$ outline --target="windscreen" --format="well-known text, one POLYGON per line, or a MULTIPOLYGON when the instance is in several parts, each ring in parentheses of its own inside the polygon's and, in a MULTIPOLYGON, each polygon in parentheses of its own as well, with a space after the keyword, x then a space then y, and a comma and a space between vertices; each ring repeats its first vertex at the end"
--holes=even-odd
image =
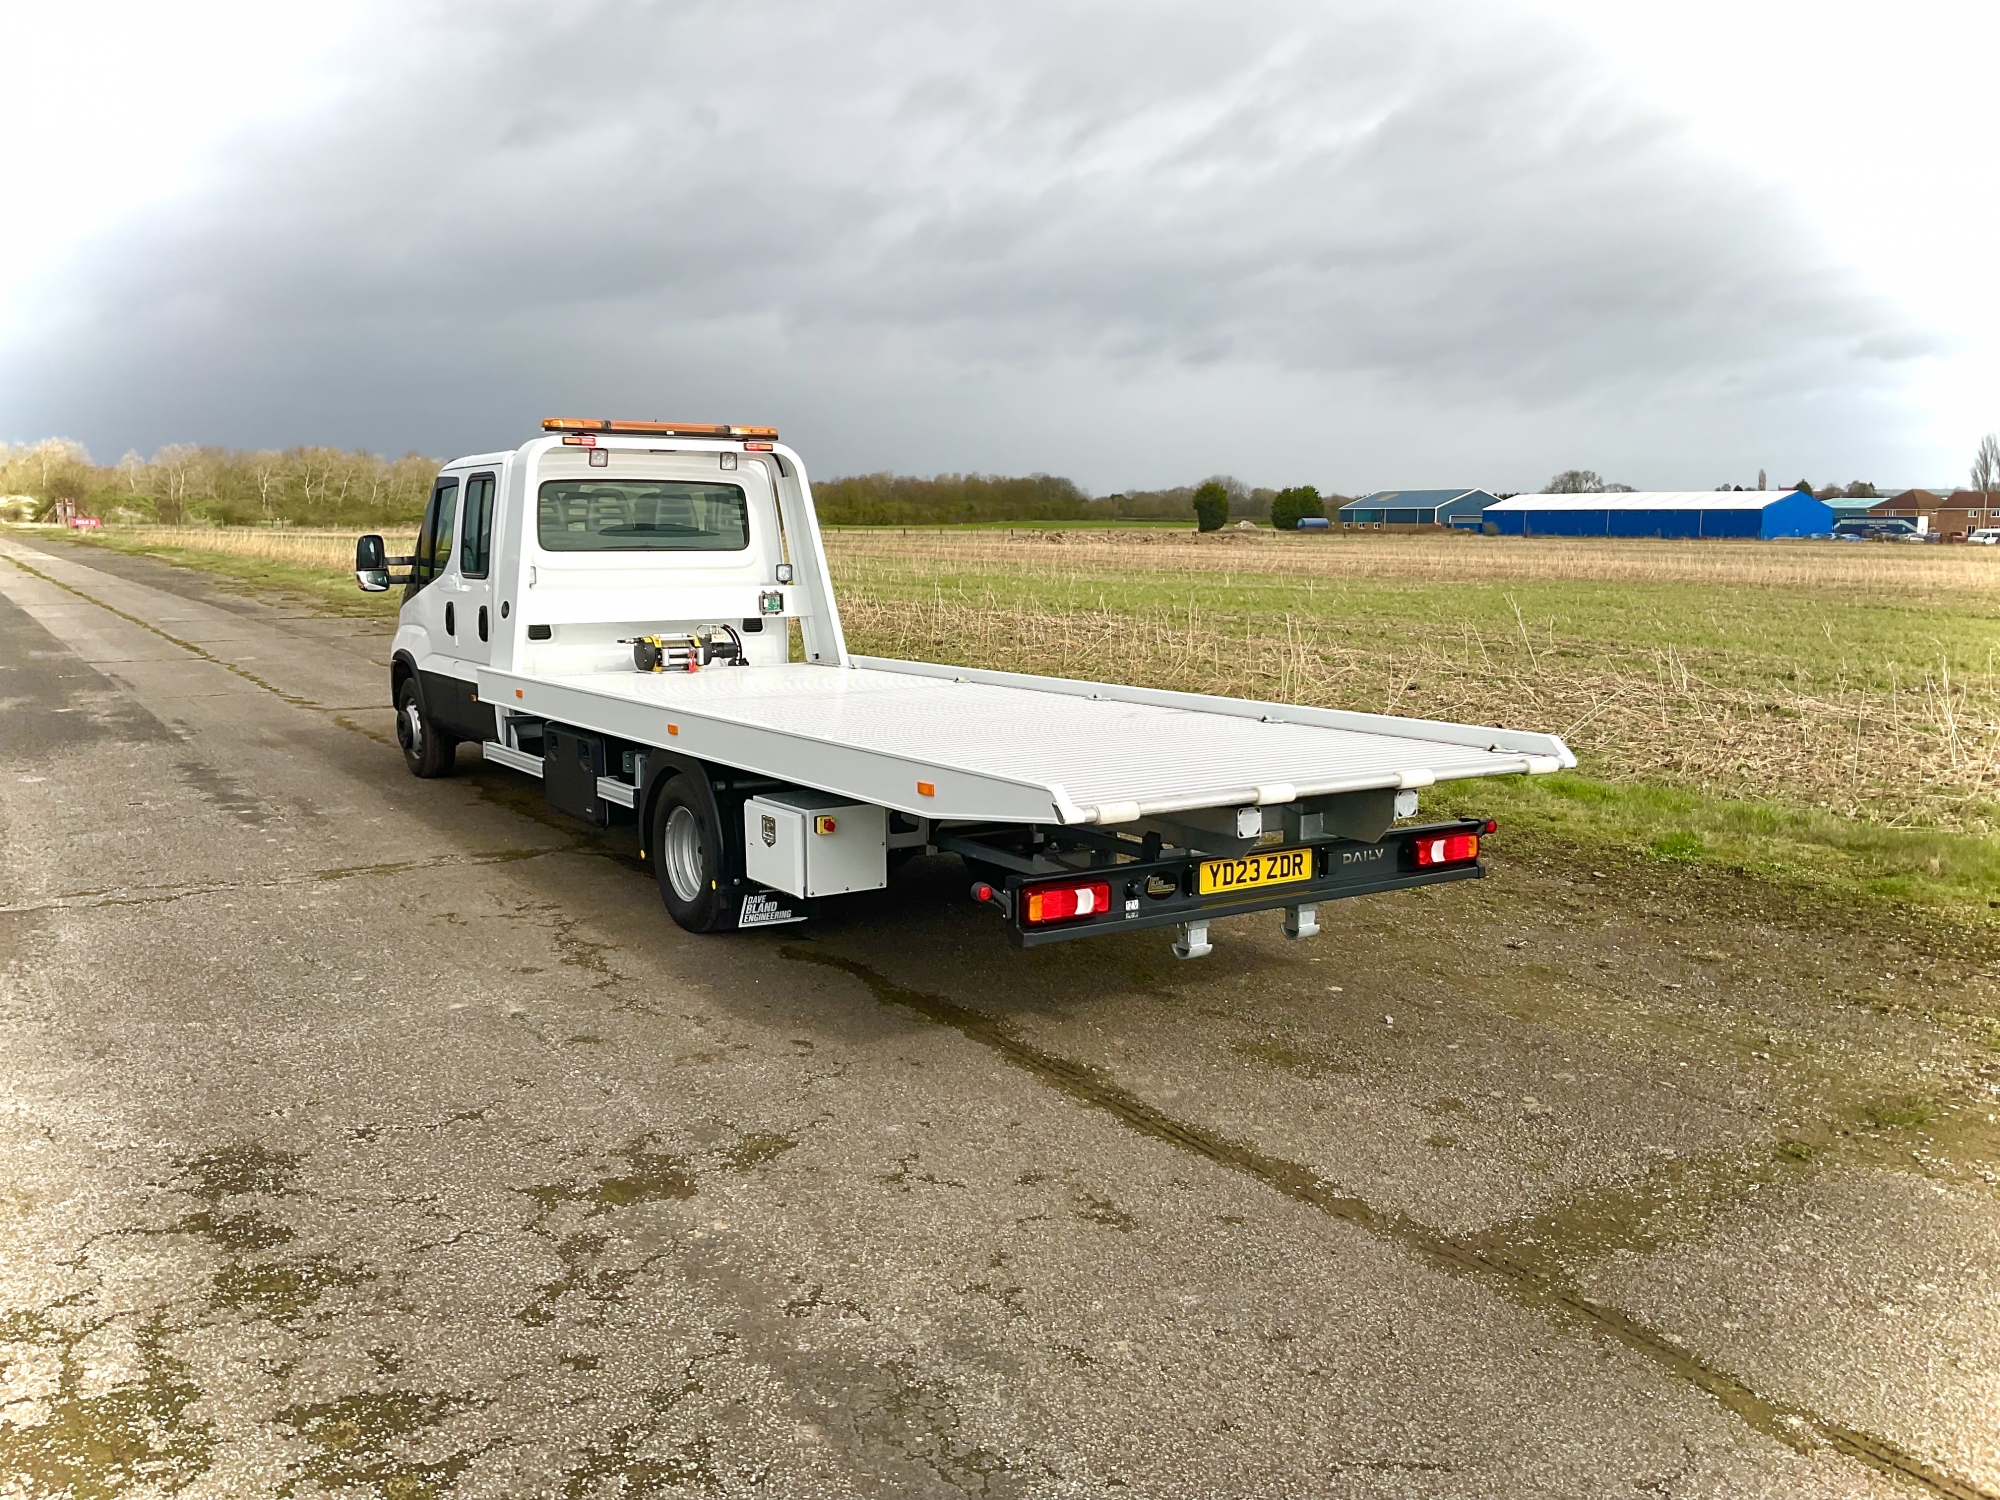
POLYGON ((538 531, 540 546, 546 551, 732 551, 745 549, 750 541, 745 490, 733 484, 697 481, 626 479, 616 480, 574 479, 544 481, 539 490, 538 531))

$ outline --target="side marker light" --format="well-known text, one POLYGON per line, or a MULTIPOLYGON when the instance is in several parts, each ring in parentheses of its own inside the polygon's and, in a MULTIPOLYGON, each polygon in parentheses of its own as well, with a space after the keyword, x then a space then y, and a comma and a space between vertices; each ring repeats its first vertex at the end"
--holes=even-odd
POLYGON ((920 781, 916 783, 919 796, 933 797, 935 793, 935 785, 930 782, 920 781))

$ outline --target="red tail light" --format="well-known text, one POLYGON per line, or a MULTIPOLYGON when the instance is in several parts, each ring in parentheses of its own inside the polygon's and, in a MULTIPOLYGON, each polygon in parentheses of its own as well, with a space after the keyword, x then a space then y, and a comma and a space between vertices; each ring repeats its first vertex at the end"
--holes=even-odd
POLYGON ((1110 885, 1103 881, 1083 881, 1029 887, 1022 892, 1022 919, 1025 925, 1045 925, 1099 914, 1109 909, 1111 901, 1110 885))
POLYGON ((1478 857, 1479 836, 1470 832, 1418 840, 1415 845, 1417 865, 1421 868, 1468 862, 1478 857))

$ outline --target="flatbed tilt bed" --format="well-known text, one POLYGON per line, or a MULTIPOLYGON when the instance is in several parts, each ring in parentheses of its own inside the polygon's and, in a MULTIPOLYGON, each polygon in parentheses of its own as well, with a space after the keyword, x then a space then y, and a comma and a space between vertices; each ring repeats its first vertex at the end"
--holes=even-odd
POLYGON ((676 921, 699 932, 805 919, 816 900, 885 885, 897 858, 922 851, 958 853, 975 876, 972 896, 999 911, 1017 947, 1137 927, 1177 926, 1182 957, 1209 952, 1208 923, 1219 916, 1282 907, 1289 935, 1311 935, 1320 903, 1348 895, 1480 876, 1483 820, 1415 825, 1416 792, 1444 780, 1551 772, 1576 763, 1559 737, 1527 732, 849 655, 802 463, 766 430, 554 419, 520 450, 459 460, 442 470, 412 557, 385 559, 379 537, 358 544, 356 573, 364 588, 388 588, 391 565, 408 569, 392 668, 400 742, 417 775, 446 774, 458 741, 480 741, 489 760, 541 777, 552 805, 600 825, 631 825, 676 921))

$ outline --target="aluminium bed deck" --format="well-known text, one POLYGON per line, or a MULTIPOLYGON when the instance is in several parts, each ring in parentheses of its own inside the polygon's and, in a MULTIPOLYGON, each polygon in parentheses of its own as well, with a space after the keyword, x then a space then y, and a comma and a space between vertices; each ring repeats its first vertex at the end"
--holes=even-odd
POLYGON ((847 668, 798 664, 651 674, 621 668, 546 677, 480 669, 480 698, 489 703, 933 819, 1108 825, 1197 808, 1290 802, 1302 797, 1383 787, 1417 788, 1452 779, 1550 772, 1576 764, 1560 738, 1543 734, 859 657, 847 668))

